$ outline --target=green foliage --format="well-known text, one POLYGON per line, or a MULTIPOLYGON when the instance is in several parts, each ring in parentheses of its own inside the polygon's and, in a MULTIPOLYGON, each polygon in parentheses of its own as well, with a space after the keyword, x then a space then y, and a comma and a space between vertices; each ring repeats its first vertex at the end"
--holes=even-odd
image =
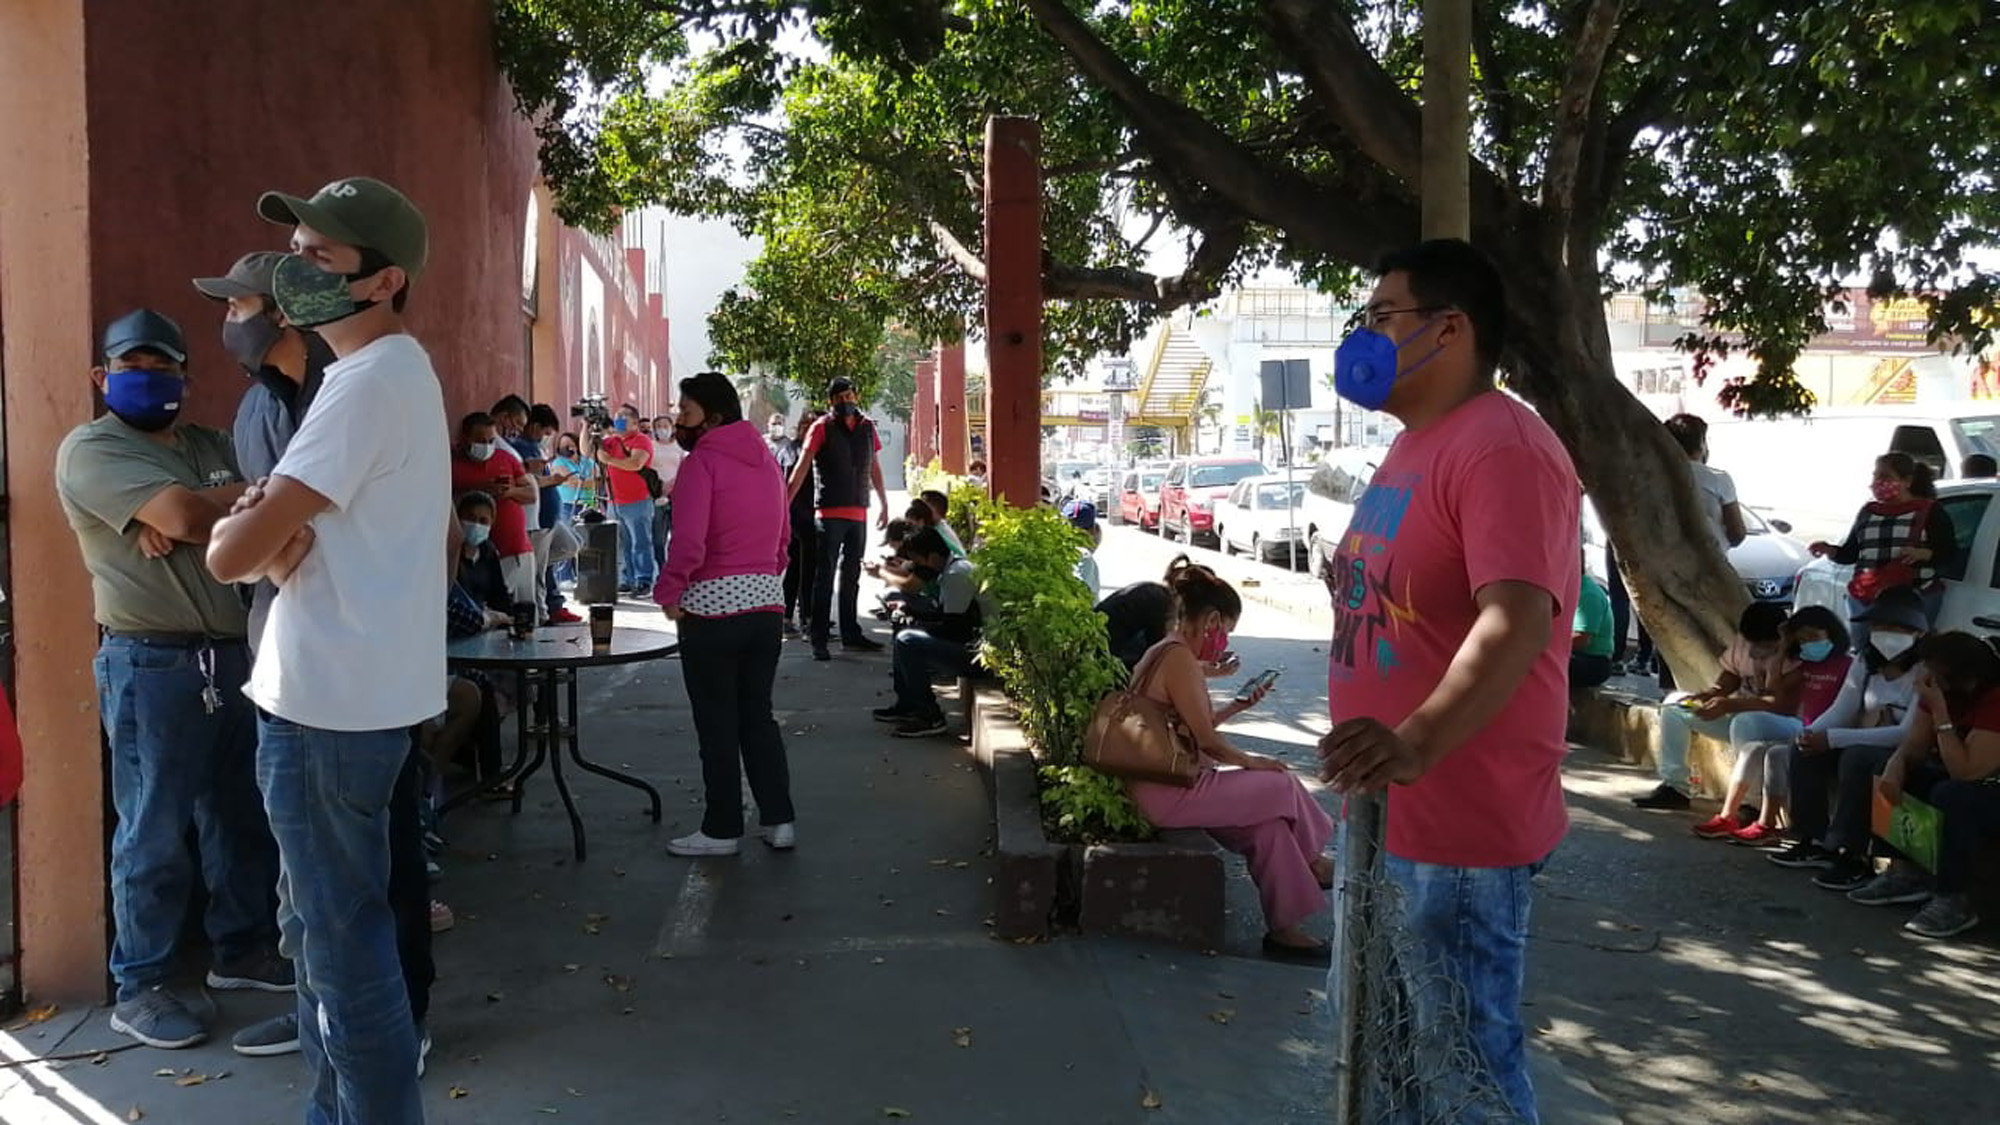
POLYGON ((1123 783, 1084 765, 1057 766, 1044 764, 1039 770, 1044 821, 1058 839, 1086 842, 1142 840, 1152 837, 1153 827, 1126 794, 1123 783))

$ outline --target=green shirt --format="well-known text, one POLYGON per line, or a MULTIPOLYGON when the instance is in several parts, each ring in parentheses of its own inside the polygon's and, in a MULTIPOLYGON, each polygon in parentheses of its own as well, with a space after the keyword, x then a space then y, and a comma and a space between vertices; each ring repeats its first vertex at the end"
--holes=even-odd
POLYGON ((197 425, 180 425, 171 444, 163 443, 108 414, 73 430, 58 449, 55 487, 92 579, 96 622, 108 629, 124 632, 190 634, 237 640, 246 637, 247 609, 236 588, 217 582, 207 569, 203 545, 182 543, 165 559, 147 559, 139 549, 137 512, 165 488, 176 484, 194 490, 237 483, 242 479, 228 434, 197 425))
POLYGON ((1578 607, 1574 619, 1573 633, 1587 635, 1588 639, 1585 647, 1579 651, 1589 655, 1609 658, 1614 652, 1614 625, 1612 608, 1608 592, 1593 578, 1586 575, 1582 583, 1578 607))

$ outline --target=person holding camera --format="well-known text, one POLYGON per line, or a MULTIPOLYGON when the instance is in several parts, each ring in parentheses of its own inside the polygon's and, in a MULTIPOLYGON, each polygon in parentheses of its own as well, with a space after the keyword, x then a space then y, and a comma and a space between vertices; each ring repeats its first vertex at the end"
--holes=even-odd
POLYGON ((621 550, 620 593, 644 594, 652 590, 657 577, 652 541, 655 496, 647 478, 652 469, 655 453, 654 440, 641 429, 641 416, 637 407, 629 403, 622 406, 612 423, 612 432, 599 436, 593 459, 605 467, 609 488, 609 513, 619 525, 621 550))

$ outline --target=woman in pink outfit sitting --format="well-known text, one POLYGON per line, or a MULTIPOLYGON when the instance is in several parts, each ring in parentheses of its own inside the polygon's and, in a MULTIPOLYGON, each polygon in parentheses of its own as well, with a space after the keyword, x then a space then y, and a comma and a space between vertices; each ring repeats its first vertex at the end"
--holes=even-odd
POLYGON ((1191 789, 1142 781, 1126 782, 1132 799, 1157 828, 1202 828, 1229 850, 1244 855, 1258 890, 1267 926, 1263 949, 1274 958, 1324 963, 1328 946, 1303 930, 1301 923, 1323 908, 1334 871, 1324 852, 1333 832, 1332 821, 1280 759, 1236 749, 1219 733, 1218 726, 1262 701, 1268 686, 1216 710, 1207 691, 1208 669, 1218 667, 1241 612, 1241 598, 1227 582, 1183 557, 1170 569, 1167 582, 1174 595, 1176 618, 1172 630, 1141 660, 1139 692, 1174 709, 1205 759, 1197 782, 1191 789))

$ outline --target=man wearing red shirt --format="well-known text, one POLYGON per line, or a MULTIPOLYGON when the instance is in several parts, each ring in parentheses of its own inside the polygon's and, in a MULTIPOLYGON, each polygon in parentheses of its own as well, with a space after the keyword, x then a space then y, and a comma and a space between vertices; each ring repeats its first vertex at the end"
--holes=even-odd
MULTIPOLYGON (((1328 673, 1333 730, 1320 744, 1321 776, 1344 794, 1389 791, 1384 872, 1401 889, 1403 919, 1426 964, 1448 979, 1418 986, 1417 1019, 1433 1027, 1464 1026, 1513 1118, 1536 1121, 1520 1016, 1531 880, 1567 830, 1559 768, 1566 749, 1568 627, 1579 596, 1579 482, 1566 451, 1538 415, 1496 389, 1493 376, 1507 342, 1503 283, 1491 262, 1464 241, 1436 240, 1388 256, 1365 312, 1365 323, 1336 350, 1335 390, 1358 405, 1394 414, 1406 427, 1378 469, 1324 573, 1337 616, 1328 673)), ((1427 1088, 1420 1096, 1462 1106, 1471 1091, 1427 1088)))
POLYGON ((453 495, 476 490, 492 494, 498 506, 490 539, 500 557, 502 570, 513 602, 539 604, 539 584, 524 504, 538 495, 518 456, 499 440, 495 420, 485 412, 473 412, 461 420, 460 441, 453 451, 451 467, 453 495))
POLYGON ((875 524, 879 530, 888 526, 888 503, 878 456, 881 444, 872 421, 862 416, 853 383, 844 377, 832 379, 828 388, 829 412, 811 427, 789 482, 789 495, 796 498, 809 474, 816 477, 817 565, 811 615, 813 656, 816 661, 829 661, 830 620, 834 597, 835 563, 838 558, 840 628, 843 648, 855 651, 879 651, 883 645, 865 636, 858 621, 858 588, 865 543, 869 485, 881 503, 875 524))
POLYGON ((594 458, 606 467, 610 488, 611 513, 619 524, 621 546, 620 591, 642 595, 651 593, 658 574, 653 548, 654 498, 644 471, 653 468, 655 453, 654 439, 644 432, 638 408, 629 403, 620 408, 612 433, 603 436, 594 458))

